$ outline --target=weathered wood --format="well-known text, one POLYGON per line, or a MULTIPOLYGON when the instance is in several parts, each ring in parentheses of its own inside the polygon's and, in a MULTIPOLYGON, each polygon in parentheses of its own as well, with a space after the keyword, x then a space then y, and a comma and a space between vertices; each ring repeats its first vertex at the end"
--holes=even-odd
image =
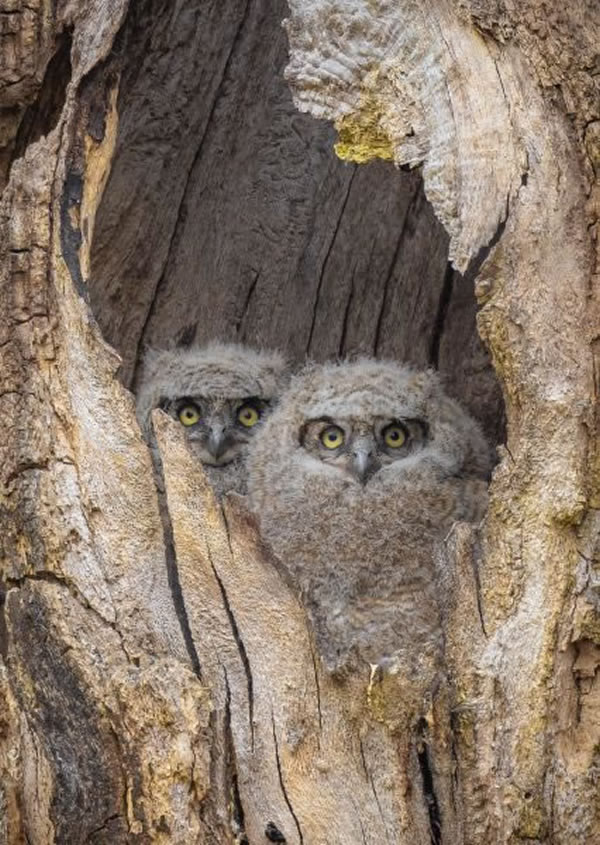
POLYGON ((225 841, 206 796, 211 776, 211 707, 209 695, 190 668, 167 579, 163 538, 149 454, 136 426, 132 399, 114 378, 117 357, 104 343, 76 286, 81 286, 97 196, 110 156, 110 132, 99 142, 81 133, 76 93, 83 77, 108 52, 120 20, 116 3, 108 25, 103 7, 71 19, 77 51, 64 109, 54 130, 30 144, 13 166, 0 203, 1 260, 0 372, 1 466, 2 580, 1 627, 3 725, 0 758, 0 842, 93 842, 144 841, 225 841))
MULTIPOLYGON (((22 155, 36 122, 36 114, 42 118, 37 125, 44 125, 44 109, 36 108, 36 102, 63 97, 66 82, 57 74, 49 74, 45 91, 46 97, 40 96, 46 69, 53 54, 56 35, 61 29, 61 21, 53 16, 45 13, 44 3, 39 0, 24 5, 16 0, 4 0, 0 5, 0 53, 2 60, 0 67, 0 189, 5 186, 11 161, 22 155)), ((60 109, 46 113, 45 131, 50 129, 60 113, 60 109)), ((55 52, 58 65, 62 64, 60 58, 65 56, 64 40, 55 52)))
MULTIPOLYGON (((346 158, 376 156, 385 144, 398 163, 422 163, 425 191, 451 236, 450 255, 462 270, 490 250, 476 283, 482 309, 478 318, 507 397, 508 442, 504 460, 495 473, 478 574, 478 611, 485 633, 459 647, 456 627, 450 633, 457 710, 469 724, 457 746, 465 841, 595 841, 599 835, 595 814, 594 757, 590 747, 576 762, 553 744, 557 714, 565 725, 563 691, 572 687, 566 663, 578 678, 577 656, 586 648, 588 674, 594 672, 594 648, 583 643, 573 616, 580 589, 593 577, 593 559, 582 561, 577 533, 593 516, 597 495, 590 473, 590 455, 596 455, 594 355, 597 335, 595 210, 586 205, 588 193, 598 196, 592 150, 582 153, 590 124, 599 119, 598 79, 594 73, 600 24, 598 6, 547 10, 542 22, 535 3, 521 5, 517 13, 486 3, 350 2, 342 10, 327 2, 292 3, 288 29, 292 51, 288 75, 300 108, 335 121, 340 133, 340 151, 346 158), (574 775, 586 757, 587 773, 574 775)), ((585 743, 599 742, 598 730, 588 724, 585 743)), ((467 630, 478 631, 477 617, 467 630)))
POLYGON ((294 112, 281 76, 287 53, 278 25, 283 3, 98 2, 2 9, 0 92, 8 180, 0 201, 0 704, 0 843, 104 842, 259 843, 283 834, 288 842, 598 842, 598 673, 600 646, 598 619, 597 239, 600 105, 597 65, 600 17, 596 3, 509 7, 483 1, 290 0, 288 78, 297 104, 337 123, 339 156, 361 164, 335 162, 332 129, 294 112), (481 308, 477 316, 506 397, 508 443, 492 480, 490 509, 483 527, 456 526, 440 559, 440 593, 446 633, 446 658, 425 715, 398 678, 377 670, 335 681, 319 667, 301 603, 261 543, 241 502, 233 497, 220 511, 187 453, 178 429, 157 413, 169 518, 162 524, 151 460, 135 422, 132 398, 114 377, 120 362, 95 325, 123 355, 123 380, 132 385, 141 343, 221 337, 281 343, 297 358, 366 350, 436 365, 496 436, 502 431, 500 395, 474 328, 473 281, 481 308), (421 167, 422 176, 394 170, 391 161, 421 167), (447 269, 447 250, 464 275, 447 269), (14 75, 23 58, 23 86, 14 75))
MULTIPOLYGON (((220 510, 186 443, 179 426, 160 412, 154 414, 163 463, 169 512, 176 515, 173 524, 178 569, 195 647, 224 730, 234 750, 235 786, 230 781, 220 802, 236 791, 243 811, 243 829, 250 842, 262 842, 269 824, 279 830, 287 843, 337 843, 429 841, 430 820, 420 769, 423 737, 414 729, 420 718, 422 684, 414 692, 407 677, 364 664, 360 673, 340 680, 324 670, 308 626, 306 613, 277 562, 262 544, 243 497, 231 495, 220 510)), ((440 767, 438 788, 446 811, 450 811, 450 791, 440 767)))

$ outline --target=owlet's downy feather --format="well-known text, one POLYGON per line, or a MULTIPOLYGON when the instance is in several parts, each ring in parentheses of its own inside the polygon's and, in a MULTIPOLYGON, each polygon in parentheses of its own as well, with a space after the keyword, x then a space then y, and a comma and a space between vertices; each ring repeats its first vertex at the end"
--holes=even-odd
POLYGON ((245 459, 248 446, 263 423, 287 380, 287 366, 282 356, 276 351, 258 351, 239 344, 213 343, 203 347, 177 348, 148 351, 144 359, 142 381, 138 392, 137 415, 144 433, 151 440, 151 414, 153 409, 160 408, 179 421, 184 428, 191 448, 200 461, 217 496, 232 491, 244 494, 246 487, 245 459))
POLYGON ((395 363, 363 359, 350 363, 309 366, 295 378, 256 437, 249 458, 249 492, 263 535, 300 592, 312 622, 318 648, 330 672, 343 669, 352 654, 372 664, 399 658, 409 673, 418 676, 423 653, 437 649, 440 630, 433 555, 436 546, 456 520, 480 520, 484 510, 492 454, 476 422, 453 400, 446 395, 434 373, 415 371, 395 363))

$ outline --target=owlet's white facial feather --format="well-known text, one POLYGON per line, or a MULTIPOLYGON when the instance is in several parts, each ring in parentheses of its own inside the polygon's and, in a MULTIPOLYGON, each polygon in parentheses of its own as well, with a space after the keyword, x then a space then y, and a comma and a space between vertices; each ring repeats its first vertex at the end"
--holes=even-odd
POLYGON ((484 511, 491 452, 477 424, 443 390, 434 373, 415 371, 395 363, 363 359, 350 363, 310 366, 295 377, 255 439, 248 460, 250 497, 263 534, 302 595, 313 624, 318 648, 329 670, 341 669, 352 653, 373 664, 402 653, 411 665, 418 665, 421 651, 438 638, 439 628, 433 557, 435 544, 445 536, 455 520, 478 520, 484 511))
POLYGON ((184 428, 192 449, 202 463, 213 488, 219 496, 231 490, 244 494, 246 486, 245 458, 249 444, 262 425, 287 379, 287 366, 282 356, 274 351, 258 351, 242 345, 214 343, 206 346, 181 349, 149 350, 144 359, 142 380, 138 394, 137 409, 139 421, 146 435, 151 437, 151 411, 158 407, 178 420, 184 428))

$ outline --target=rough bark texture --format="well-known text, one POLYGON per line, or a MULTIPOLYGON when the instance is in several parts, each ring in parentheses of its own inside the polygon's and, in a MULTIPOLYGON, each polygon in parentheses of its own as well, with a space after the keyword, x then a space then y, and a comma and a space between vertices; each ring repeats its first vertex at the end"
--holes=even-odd
POLYGON ((0 537, 0 843, 146 842, 431 843, 599 842, 600 664, 596 378, 600 121, 598 4, 499 3, 486 0, 304 0, 199 4, 117 0, 49 5, 0 1, 0 160, 6 180, 0 203, 0 537), (121 379, 131 386, 143 344, 223 337, 283 345, 295 359, 366 350, 438 366, 498 441, 504 428, 498 386, 474 326, 473 281, 480 307, 477 319, 505 393, 508 439, 492 482, 490 509, 483 527, 456 526, 439 564, 447 659, 427 709, 414 706, 401 679, 376 667, 340 683, 321 670, 302 607, 261 542, 240 498, 217 507, 175 426, 156 414, 170 521, 161 522, 151 459, 135 423, 132 398, 115 376, 122 356, 121 379), (287 46, 278 22, 287 15, 290 55, 286 72, 296 106, 336 124, 336 162, 332 127, 297 112, 282 77, 287 46), (421 167, 422 176, 393 169, 392 163, 421 167))

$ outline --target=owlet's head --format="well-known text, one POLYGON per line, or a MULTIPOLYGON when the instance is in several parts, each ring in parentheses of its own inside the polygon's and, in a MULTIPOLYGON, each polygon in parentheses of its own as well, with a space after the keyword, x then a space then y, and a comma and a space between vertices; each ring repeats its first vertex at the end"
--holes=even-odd
POLYGON ((139 421, 146 434, 150 433, 152 410, 159 407, 181 423, 193 449, 202 463, 215 467, 225 466, 244 454, 248 444, 263 421, 287 379, 287 364, 279 353, 272 351, 258 351, 242 345, 214 343, 203 347, 192 347, 184 349, 149 350, 144 359, 142 380, 138 395, 137 410, 139 421))
POLYGON ((319 475, 330 484, 369 486, 373 484, 391 483, 407 470, 418 474, 421 467, 432 469, 444 477, 461 476, 487 477, 491 464, 491 453, 478 425, 455 401, 446 395, 437 376, 431 371, 417 371, 397 363, 364 358, 355 361, 309 366, 294 378, 253 449, 251 474, 258 479, 267 460, 282 461, 285 454, 292 463, 287 473, 295 478, 319 475))

